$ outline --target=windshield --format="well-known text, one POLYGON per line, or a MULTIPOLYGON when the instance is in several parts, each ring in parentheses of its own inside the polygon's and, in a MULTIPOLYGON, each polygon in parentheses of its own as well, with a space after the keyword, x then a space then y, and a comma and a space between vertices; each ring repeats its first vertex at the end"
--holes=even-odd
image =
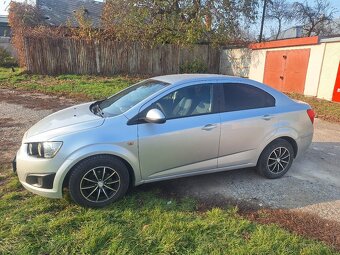
POLYGON ((130 87, 114 95, 99 103, 100 108, 105 115, 113 116, 121 114, 132 108, 134 106, 151 95, 170 84, 155 80, 145 80, 130 87))

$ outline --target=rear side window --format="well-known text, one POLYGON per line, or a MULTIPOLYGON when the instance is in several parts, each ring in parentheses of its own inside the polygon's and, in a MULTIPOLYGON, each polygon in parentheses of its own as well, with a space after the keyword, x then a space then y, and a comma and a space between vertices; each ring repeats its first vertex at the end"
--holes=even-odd
POLYGON ((222 111, 226 112, 243 110, 260 108, 271 107, 275 106, 275 98, 265 91, 256 87, 250 85, 244 84, 239 84, 235 83, 235 84, 229 83, 231 84, 224 84, 223 87, 224 101, 222 111))

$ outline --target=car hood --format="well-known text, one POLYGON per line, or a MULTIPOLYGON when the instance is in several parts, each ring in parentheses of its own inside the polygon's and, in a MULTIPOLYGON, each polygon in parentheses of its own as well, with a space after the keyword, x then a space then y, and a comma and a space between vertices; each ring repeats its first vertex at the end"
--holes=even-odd
POLYGON ((27 131, 25 135, 24 139, 28 139, 38 135, 44 136, 45 133, 49 133, 48 137, 55 136, 61 133, 80 131, 81 130, 96 127, 102 125, 105 119, 96 115, 90 111, 90 105, 93 103, 86 103, 84 104, 76 105, 54 113, 46 117, 38 122, 27 131))

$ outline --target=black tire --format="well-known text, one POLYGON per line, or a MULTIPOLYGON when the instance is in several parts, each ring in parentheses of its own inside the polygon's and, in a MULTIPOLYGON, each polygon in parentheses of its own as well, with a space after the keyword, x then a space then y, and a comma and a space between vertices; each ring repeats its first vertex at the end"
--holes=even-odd
POLYGON ((128 170, 125 164, 120 159, 107 155, 96 155, 83 160, 75 166, 72 170, 69 181, 69 192, 73 201, 82 206, 87 207, 98 208, 106 206, 124 196, 129 186, 129 182, 130 178, 128 170))
POLYGON ((259 174, 267 178, 272 179, 280 178, 288 171, 292 164, 294 157, 294 151, 292 146, 289 142, 284 139, 279 138, 275 140, 266 147, 261 154, 256 167, 259 174))

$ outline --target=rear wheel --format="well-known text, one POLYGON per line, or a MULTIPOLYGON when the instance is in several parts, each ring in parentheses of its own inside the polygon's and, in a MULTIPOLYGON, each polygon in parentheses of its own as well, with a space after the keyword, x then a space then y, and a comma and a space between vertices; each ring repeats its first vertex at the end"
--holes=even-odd
POLYGON ((103 207, 115 201, 123 196, 127 191, 129 184, 129 175, 128 170, 123 162, 117 158, 106 155, 98 155, 85 159, 75 166, 71 173, 69 183, 69 189, 71 197, 75 202, 82 206, 91 207, 103 207))
POLYGON ((282 177, 289 169, 292 164, 294 156, 294 151, 292 145, 287 141, 283 139, 277 139, 268 145, 264 150, 261 155, 257 165, 257 170, 259 174, 268 178, 273 179, 282 177))

